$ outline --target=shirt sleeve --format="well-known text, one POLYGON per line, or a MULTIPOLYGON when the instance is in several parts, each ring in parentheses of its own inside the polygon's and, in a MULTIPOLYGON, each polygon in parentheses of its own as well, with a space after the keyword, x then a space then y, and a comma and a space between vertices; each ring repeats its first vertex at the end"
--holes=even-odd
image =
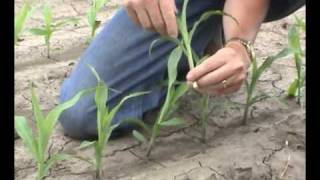
POLYGON ((264 22, 268 22, 278 20, 283 18, 289 15, 304 5, 305 5, 305 0, 271 0, 270 3, 269 9, 266 17, 264 21, 264 22))

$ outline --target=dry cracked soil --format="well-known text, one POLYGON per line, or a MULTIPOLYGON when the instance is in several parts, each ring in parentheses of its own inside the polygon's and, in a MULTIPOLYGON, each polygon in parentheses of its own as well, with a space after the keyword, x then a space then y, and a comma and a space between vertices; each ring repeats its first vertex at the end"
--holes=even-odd
MULTIPOLYGON (((162 132, 149 161, 144 158, 145 148, 129 135, 110 141, 107 146, 103 159, 105 165, 102 179, 113 180, 244 180, 305 180, 305 106, 300 107, 293 100, 278 101, 285 98, 287 86, 295 77, 294 60, 290 57, 276 61, 262 76, 258 84, 258 90, 269 94, 274 97, 258 103, 251 110, 249 123, 244 126, 240 126, 245 95, 243 88, 235 94, 224 97, 211 97, 210 102, 211 112, 207 128, 208 136, 206 143, 199 142, 199 114, 196 102, 198 95, 190 93, 182 99, 180 108, 175 112, 188 122, 183 127, 166 129, 162 132)), ((89 34, 89 28, 86 23, 85 12, 89 5, 89 0, 52 0, 54 7, 54 19, 60 19, 76 16, 81 19, 76 27, 68 26, 55 33, 52 40, 52 59, 46 58, 42 37, 36 37, 26 33, 20 38, 24 39, 15 48, 15 114, 26 116, 33 127, 28 81, 34 81, 43 112, 48 112, 58 101, 60 85, 76 64, 81 54, 87 46, 86 39, 89 34)), ((256 51, 260 62, 269 55, 275 54, 287 45, 287 29, 294 21, 294 15, 305 19, 305 8, 303 7, 290 16, 281 20, 263 24, 255 44, 256 51)), ((46 179, 65 180, 90 180, 94 177, 91 165, 76 159, 70 159, 56 163, 46 179)), ((36 173, 35 164, 22 143, 21 139, 15 139, 15 180, 30 180, 35 178, 36 173)), ((81 142, 67 138, 59 125, 53 135, 50 150, 52 152, 70 151, 79 146, 81 142)), ((112 0, 98 16, 106 24, 120 5, 116 0, 112 0)), ((25 27, 29 28, 41 24, 41 12, 37 10, 25 27)), ((93 157, 93 150, 89 149, 76 152, 83 156, 93 157)), ((15 0, 16 10, 20 8, 23 0, 15 0)), ((304 34, 301 38, 304 46, 305 39, 304 34)))

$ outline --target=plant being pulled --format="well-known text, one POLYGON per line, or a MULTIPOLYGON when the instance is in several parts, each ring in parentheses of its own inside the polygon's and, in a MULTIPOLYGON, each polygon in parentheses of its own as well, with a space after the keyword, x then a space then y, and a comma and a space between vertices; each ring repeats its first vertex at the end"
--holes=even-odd
MULTIPOLYGON (((180 82, 178 86, 176 81, 178 64, 181 59, 182 55, 186 55, 190 69, 193 69, 196 63, 204 58, 199 58, 191 46, 191 42, 194 34, 196 30, 200 23, 208 19, 214 15, 224 15, 231 16, 219 10, 214 10, 206 12, 195 22, 190 32, 188 29, 186 12, 187 8, 188 0, 185 0, 183 4, 182 10, 181 14, 177 16, 178 29, 182 39, 175 38, 165 37, 155 40, 151 44, 149 50, 149 55, 151 55, 152 48, 157 42, 162 41, 168 41, 172 42, 177 45, 171 52, 168 58, 167 69, 168 67, 168 80, 167 93, 165 101, 153 125, 152 129, 142 122, 137 123, 142 126, 146 133, 147 138, 141 133, 137 131, 133 131, 133 135, 140 141, 148 144, 147 153, 145 154, 149 157, 155 141, 159 135, 161 128, 169 126, 177 126, 183 124, 182 120, 176 117, 171 118, 170 116, 176 107, 176 104, 181 97, 186 93, 188 89, 188 85, 184 82, 180 82)), ((204 108, 208 109, 208 99, 204 99, 204 108)), ((202 116, 203 118, 203 126, 205 126, 206 116, 202 116)), ((205 98, 209 98, 206 95, 205 98)))

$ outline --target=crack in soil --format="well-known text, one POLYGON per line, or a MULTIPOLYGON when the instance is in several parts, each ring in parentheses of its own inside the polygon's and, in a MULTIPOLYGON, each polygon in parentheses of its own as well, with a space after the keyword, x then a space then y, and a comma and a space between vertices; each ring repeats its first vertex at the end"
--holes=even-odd
POLYGON ((227 180, 231 180, 228 178, 223 174, 211 167, 207 166, 203 166, 201 162, 202 161, 198 161, 199 166, 191 169, 186 172, 184 172, 174 176, 174 180, 178 177, 183 175, 187 175, 185 176, 189 177, 188 174, 189 174, 193 171, 200 168, 201 169, 205 168, 206 169, 210 170, 211 171, 216 175, 220 176, 224 179, 227 180))
POLYGON ((213 168, 209 166, 203 166, 201 162, 202 161, 198 161, 200 167, 202 168, 206 168, 210 170, 216 174, 222 177, 223 179, 228 180, 229 180, 226 176, 213 168))
POLYGON ((104 156, 102 156, 106 158, 107 157, 111 157, 116 155, 116 153, 121 152, 129 151, 130 153, 130 150, 137 147, 141 145, 141 143, 136 143, 138 144, 134 144, 130 146, 120 149, 117 149, 113 151, 109 154, 107 154, 104 156))
POLYGON ((131 150, 128 150, 132 155, 136 157, 142 161, 146 161, 146 160, 150 162, 152 162, 159 165, 163 168, 164 168, 168 167, 163 164, 153 159, 149 158, 147 159, 138 155, 131 150))
POLYGON ((271 154, 270 152, 267 156, 263 157, 262 162, 268 169, 269 170, 268 173, 270 178, 268 179, 272 180, 273 178, 273 173, 271 164, 268 163, 270 160, 275 154, 276 153, 284 149, 284 147, 282 146, 277 149, 270 149, 262 147, 263 150, 271 150, 271 154))
POLYGON ((282 89, 276 86, 276 83, 282 80, 283 80, 282 74, 277 72, 273 72, 278 75, 280 76, 278 76, 279 78, 275 80, 274 80, 271 82, 272 86, 280 91, 279 95, 276 97, 279 97, 286 92, 285 91, 285 90, 282 89))

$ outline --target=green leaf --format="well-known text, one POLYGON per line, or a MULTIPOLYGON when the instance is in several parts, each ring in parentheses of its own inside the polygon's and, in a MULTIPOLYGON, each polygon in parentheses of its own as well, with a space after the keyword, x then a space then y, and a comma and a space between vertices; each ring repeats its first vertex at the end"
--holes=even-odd
POLYGON ((23 31, 24 25, 30 14, 31 10, 31 4, 26 1, 25 1, 20 11, 19 11, 15 17, 14 21, 15 21, 14 38, 14 43, 16 44, 22 31, 23 31))
POLYGON ((141 128, 147 133, 150 134, 151 131, 149 126, 145 123, 144 124, 143 120, 132 118, 128 118, 130 119, 126 119, 121 122, 121 124, 126 123, 134 124, 139 126, 141 128))
POLYGON ((172 101, 172 103, 176 103, 176 101, 181 97, 188 91, 188 87, 187 83, 182 83, 184 84, 179 85, 177 89, 175 91, 173 95, 171 103, 172 101))
MULTIPOLYGON (((189 0, 184 0, 183 3, 182 11, 181 15, 182 25, 181 29, 182 27, 183 33, 184 33, 188 34, 187 27, 187 13, 186 13, 189 0)), ((186 40, 185 42, 187 42, 186 40)))
POLYGON ((47 3, 46 3, 43 9, 44 22, 45 22, 47 28, 50 28, 52 21, 52 11, 51 6, 47 3))
POLYGON ((209 58, 209 55, 205 55, 207 56, 203 56, 200 60, 196 60, 197 64, 195 65, 199 65, 203 62, 208 58, 209 58))
POLYGON ((36 123, 39 136, 38 135, 39 142, 38 140, 39 145, 38 148, 39 158, 42 159, 44 158, 44 153, 49 140, 47 136, 46 135, 44 117, 42 113, 40 108, 39 101, 35 93, 32 82, 31 84, 30 82, 30 86, 32 97, 32 109, 36 123))
POLYGON ((181 58, 182 54, 182 48, 179 46, 172 51, 168 59, 168 65, 167 63, 168 73, 168 80, 169 78, 168 85, 170 89, 171 87, 175 81, 177 76, 177 70, 178 64, 181 58))
POLYGON ((134 129, 132 133, 135 138, 139 141, 143 143, 147 142, 147 139, 143 136, 145 135, 143 135, 139 132, 135 130, 134 129))
POLYGON ((115 124, 114 124, 110 127, 108 126, 106 130, 106 135, 105 142, 102 144, 106 144, 106 143, 109 139, 111 135, 111 134, 113 131, 115 129, 121 124, 119 123, 115 124))
POLYGON ((208 19, 212 16, 217 15, 225 16, 229 17, 233 20, 238 24, 239 24, 237 20, 234 17, 227 13, 222 12, 224 11, 218 10, 210 10, 212 11, 208 11, 202 14, 198 21, 195 22, 189 34, 190 38, 189 37, 189 41, 188 43, 190 44, 194 35, 195 32, 199 25, 204 21, 208 19))
POLYGON ((172 118, 172 119, 165 121, 160 122, 159 125, 162 126, 176 126, 184 124, 184 123, 181 119, 177 118, 172 118))
POLYGON ((29 32, 33 34, 34 35, 44 36, 45 35, 48 33, 45 29, 37 28, 33 28, 29 29, 29 32))
POLYGON ((102 10, 100 9, 104 7, 107 1, 108 0, 94 0, 95 2, 95 6, 97 11, 98 11, 102 10))
POLYGON ((100 137, 104 131, 103 126, 104 128, 104 123, 105 121, 103 120, 106 115, 108 110, 106 105, 108 97, 108 90, 107 88, 102 81, 99 81, 97 86, 96 89, 95 97, 95 101, 97 108, 97 123, 98 133, 99 139, 100 137))
POLYGON ((52 134, 53 129, 55 126, 61 113, 67 109, 73 106, 79 101, 81 97, 89 93, 93 92, 94 89, 86 89, 88 90, 83 90, 79 91, 76 95, 67 101, 57 106, 49 112, 47 116, 45 122, 46 120, 45 129, 46 127, 45 133, 46 131, 48 137, 49 136, 52 134))
POLYGON ((80 150, 81 150, 91 147, 95 145, 96 141, 83 141, 77 149, 80 150))
POLYGON ((97 72, 93 66, 89 64, 86 64, 91 71, 94 75, 99 83, 100 80, 101 82, 101 79, 97 72))
POLYGON ((290 85, 288 89, 288 96, 291 97, 295 97, 297 95, 298 85, 298 79, 295 79, 290 85))
MULTIPOLYGON (((67 154, 55 154, 45 163, 43 176, 46 176, 48 174, 49 170, 52 166, 54 164, 58 161, 66 160, 67 159, 71 157, 73 157, 67 154)), ((39 178, 41 179, 44 177, 39 178)))
POLYGON ((302 30, 305 32, 306 28, 305 22, 300 18, 295 15, 296 16, 294 16, 296 21, 296 25, 302 30))
POLYGON ((301 54, 301 50, 300 39, 299 33, 296 27, 296 25, 295 27, 294 25, 290 27, 288 34, 288 41, 289 41, 288 43, 290 48, 296 53, 301 54))
POLYGON ((32 130, 31 129, 28 125, 26 120, 25 117, 21 116, 15 116, 15 121, 14 126, 15 124, 15 129, 17 133, 21 138, 24 143, 30 152, 33 157, 38 160, 38 156, 37 143, 33 136, 32 130))
POLYGON ((92 29, 95 25, 96 17, 96 12, 94 8, 92 7, 90 7, 87 13, 87 18, 88 22, 92 29))
MULTIPOLYGON (((256 84, 258 80, 264 71, 271 66, 274 61, 278 59, 286 57, 287 55, 291 53, 291 50, 289 48, 285 48, 277 54, 276 55, 267 57, 267 59, 263 62, 261 66, 254 71, 252 75, 252 79, 250 83, 249 90, 249 94, 252 94, 256 86, 256 84)), ((256 64, 256 61, 254 57, 253 63, 256 64)), ((255 64, 254 67, 256 66, 255 64)))
POLYGON ((144 95, 150 93, 149 91, 144 91, 146 92, 139 92, 133 93, 129 95, 124 97, 111 111, 107 116, 106 119, 110 121, 108 122, 111 123, 111 121, 116 114, 120 108, 128 99, 133 98, 135 97, 144 95))
POLYGON ((258 69, 258 74, 257 72, 258 78, 259 78, 262 73, 268 68, 271 66, 271 65, 275 60, 283 58, 287 56, 291 53, 291 50, 287 48, 284 49, 277 54, 278 55, 268 57, 262 64, 258 69))
POLYGON ((167 41, 171 42, 177 45, 178 46, 180 45, 180 41, 178 39, 169 37, 161 37, 163 38, 159 38, 152 41, 149 47, 149 52, 148 50, 150 58, 151 56, 152 50, 154 46, 158 43, 164 42, 167 41))
POLYGON ((76 18, 72 17, 72 18, 67 19, 59 22, 52 26, 56 28, 69 24, 77 24, 78 23, 80 19, 78 18, 76 18))

